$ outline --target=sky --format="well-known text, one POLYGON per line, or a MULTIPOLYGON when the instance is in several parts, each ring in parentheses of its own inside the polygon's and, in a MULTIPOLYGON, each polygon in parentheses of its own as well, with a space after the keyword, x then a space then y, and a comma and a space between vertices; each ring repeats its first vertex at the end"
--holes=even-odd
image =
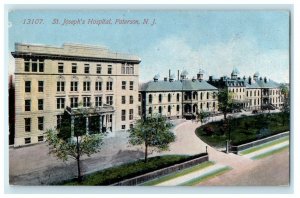
MULTIPOLYGON (((189 79, 195 76, 200 69, 204 70, 204 79, 212 75, 217 78, 225 75, 229 76, 233 68, 237 68, 241 77, 252 75, 257 71, 263 77, 269 78, 278 82, 289 82, 289 11, 228 11, 191 10, 155 11, 130 11, 124 10, 112 11, 50 10, 17 10, 9 12, 9 51, 14 51, 14 42, 19 42, 51 45, 59 47, 64 43, 78 43, 104 46, 113 51, 134 54, 141 58, 140 69, 140 82, 150 81, 156 73, 162 78, 168 76, 168 70, 177 77, 177 70, 187 70, 189 79), (101 20, 102 19, 111 20, 112 24, 86 24, 89 19, 101 20), (116 19, 138 20, 141 24, 115 24, 116 19), (70 20, 80 20, 81 24, 70 25, 62 25, 65 19, 70 20), (42 24, 24 24, 24 19, 27 23, 29 19, 43 19, 42 24), (53 24, 54 19, 58 19, 61 24, 53 24), (148 24, 143 24, 144 19, 149 19, 148 24), (85 24, 81 23, 84 19, 85 24)), ((10 56, 10 66, 9 73, 13 72, 14 58, 10 56)))

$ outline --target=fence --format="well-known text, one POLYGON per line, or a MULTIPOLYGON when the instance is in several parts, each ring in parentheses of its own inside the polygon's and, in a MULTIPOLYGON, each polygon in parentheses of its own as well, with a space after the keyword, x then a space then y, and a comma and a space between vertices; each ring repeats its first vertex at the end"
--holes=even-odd
POLYGON ((128 179, 112 184, 112 186, 132 186, 137 185, 156 178, 184 169, 188 168, 193 166, 204 162, 209 160, 208 155, 208 154, 205 155, 182 163, 181 163, 168 167, 158 170, 145 174, 132 178, 128 179))
POLYGON ((238 153, 246 149, 263 144, 267 142, 275 140, 289 135, 289 131, 287 132, 285 132, 278 134, 265 138, 251 142, 244 144, 236 146, 231 146, 230 150, 234 153, 238 153))

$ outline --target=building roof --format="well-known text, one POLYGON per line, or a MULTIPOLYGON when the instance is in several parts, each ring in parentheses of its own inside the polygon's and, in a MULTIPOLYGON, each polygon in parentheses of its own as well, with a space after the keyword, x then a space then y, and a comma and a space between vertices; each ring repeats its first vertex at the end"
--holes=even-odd
POLYGON ((217 90, 217 88, 209 84, 205 81, 191 80, 185 80, 179 81, 181 80, 177 80, 172 82, 168 81, 158 81, 156 82, 152 81, 145 83, 140 87, 140 91, 154 92, 155 91, 188 91, 207 90, 217 90))
POLYGON ((141 59, 138 56, 129 54, 114 52, 102 46, 85 45, 79 44, 74 44, 66 43, 59 47, 47 45, 31 44, 21 43, 15 43, 15 52, 11 52, 14 57, 23 56, 27 56, 31 55, 48 57, 55 58, 67 58, 71 59, 74 58, 79 57, 87 59, 104 59, 108 61, 111 60, 122 60, 124 61, 140 63, 141 59))
POLYGON ((246 87, 249 88, 254 88, 252 89, 257 88, 279 88, 280 86, 280 84, 272 80, 267 80, 265 83, 265 80, 260 78, 261 79, 259 79, 255 81, 253 79, 253 81, 250 85, 247 81, 246 83, 246 87))

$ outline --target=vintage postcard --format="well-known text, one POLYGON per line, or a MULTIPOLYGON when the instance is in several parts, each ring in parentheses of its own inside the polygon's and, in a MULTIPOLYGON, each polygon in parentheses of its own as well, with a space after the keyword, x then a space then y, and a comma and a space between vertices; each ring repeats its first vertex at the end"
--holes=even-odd
POLYGON ((286 10, 127 10, 28 10, 16 9, 9 11, 8 16, 9 102, 9 181, 10 185, 140 186, 205 186, 290 186, 290 66, 290 12, 286 10))

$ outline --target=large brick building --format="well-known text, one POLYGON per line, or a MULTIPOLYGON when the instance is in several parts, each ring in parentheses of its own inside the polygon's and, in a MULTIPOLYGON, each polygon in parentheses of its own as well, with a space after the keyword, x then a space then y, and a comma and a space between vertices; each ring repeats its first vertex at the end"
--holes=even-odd
POLYGON ((138 90, 139 68, 140 59, 136 56, 113 52, 103 47, 72 44, 65 44, 61 47, 15 43, 15 52, 11 52, 15 59, 15 111, 16 115, 15 124, 15 140, 14 145, 16 146, 44 141, 43 133, 48 129, 56 127, 59 124, 61 116, 66 109, 72 116, 73 110, 77 108, 80 102, 85 107, 90 108, 94 107, 97 111, 93 116, 99 117, 99 130, 116 131, 128 129, 137 115, 138 109, 138 90))

